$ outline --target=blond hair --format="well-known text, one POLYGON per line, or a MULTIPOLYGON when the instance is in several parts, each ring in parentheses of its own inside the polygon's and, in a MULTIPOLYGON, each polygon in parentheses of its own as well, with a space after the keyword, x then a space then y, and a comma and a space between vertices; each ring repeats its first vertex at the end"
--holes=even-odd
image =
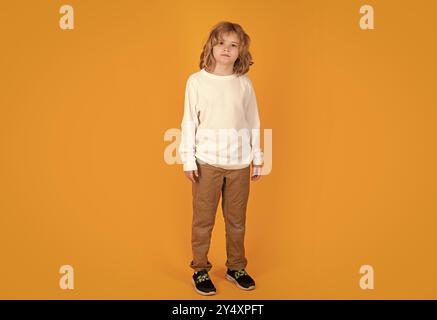
POLYGON ((223 34, 235 33, 240 41, 239 51, 239 55, 234 64, 234 72, 239 76, 248 72, 251 64, 253 64, 252 57, 249 51, 250 42, 251 42, 250 38, 239 24, 226 21, 221 21, 212 28, 209 34, 208 39, 204 45, 200 58, 199 66, 201 69, 205 68, 208 70, 216 63, 213 54, 213 47, 220 41, 223 34))

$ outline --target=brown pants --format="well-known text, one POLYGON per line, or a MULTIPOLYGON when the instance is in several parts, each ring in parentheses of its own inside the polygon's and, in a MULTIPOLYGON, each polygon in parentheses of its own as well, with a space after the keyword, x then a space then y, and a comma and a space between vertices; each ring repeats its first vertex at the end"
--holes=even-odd
POLYGON ((203 269, 210 270, 212 266, 207 257, 210 245, 212 231, 214 226, 216 213, 220 197, 222 194, 222 209, 224 217, 226 233, 226 246, 227 260, 225 264, 229 269, 235 270, 245 268, 247 264, 247 260, 245 256, 244 239, 245 233, 246 211, 250 187, 250 166, 242 169, 229 170, 206 164, 197 163, 199 176, 198 182, 192 184, 193 206, 192 233, 192 245, 193 259, 189 266, 196 271, 203 269))

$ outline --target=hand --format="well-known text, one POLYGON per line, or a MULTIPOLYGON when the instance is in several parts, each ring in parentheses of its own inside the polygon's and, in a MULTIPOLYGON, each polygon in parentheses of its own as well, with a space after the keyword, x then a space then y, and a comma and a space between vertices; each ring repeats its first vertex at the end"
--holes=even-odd
POLYGON ((252 165, 252 172, 251 179, 252 181, 256 181, 260 179, 261 177, 261 173, 262 165, 252 165))
POLYGON ((192 170, 190 171, 184 171, 185 176, 191 181, 194 183, 198 182, 198 170, 192 170))

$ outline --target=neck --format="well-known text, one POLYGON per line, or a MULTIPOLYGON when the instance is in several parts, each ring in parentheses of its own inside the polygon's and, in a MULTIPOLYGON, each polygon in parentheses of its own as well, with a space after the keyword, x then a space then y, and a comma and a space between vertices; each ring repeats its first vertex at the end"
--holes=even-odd
POLYGON ((224 76, 228 75, 232 75, 234 73, 233 70, 233 65, 230 65, 216 64, 212 71, 213 74, 224 76))

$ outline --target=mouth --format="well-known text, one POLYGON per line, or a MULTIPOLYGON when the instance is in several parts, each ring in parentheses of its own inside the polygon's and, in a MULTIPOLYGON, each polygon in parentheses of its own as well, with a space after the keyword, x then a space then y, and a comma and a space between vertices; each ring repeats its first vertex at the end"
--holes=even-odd
POLYGON ((230 55, 222 54, 221 55, 223 56, 230 57, 230 55))

